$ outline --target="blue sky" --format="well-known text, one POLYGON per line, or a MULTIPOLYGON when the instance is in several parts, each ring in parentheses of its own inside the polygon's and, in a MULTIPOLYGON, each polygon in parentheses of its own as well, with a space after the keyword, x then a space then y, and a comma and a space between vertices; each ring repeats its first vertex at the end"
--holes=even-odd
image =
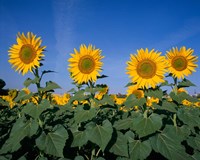
MULTIPOLYGON (((11 68, 11 66, 8 62, 8 48, 16 42, 16 34, 19 32, 26 32, 30 31, 42 37, 43 42, 42 44, 47 46, 45 54, 45 59, 44 66, 39 70, 53 70, 57 73, 48 74, 44 79, 44 81, 52 80, 58 83, 63 88, 57 91, 59 94, 70 90, 73 86, 67 70, 68 66, 68 59, 74 48, 78 49, 81 44, 92 44, 101 49, 102 53, 105 57, 103 60, 104 64, 102 73, 110 77, 97 81, 98 84, 105 83, 110 87, 110 93, 126 93, 125 85, 130 81, 126 72, 126 63, 129 59, 131 53, 136 53, 136 49, 145 48, 154 49, 162 52, 163 55, 173 47, 179 47, 183 46, 194 49, 194 54, 200 56, 200 0, 168 0, 164 1, 158 0, 140 0, 136 1, 132 0, 0 0, 0 65, 2 66, 0 72, 0 78, 7 82, 6 88, 11 88, 22 89, 24 80, 29 77, 32 78, 34 77, 30 74, 23 76, 11 68)), ((197 85, 197 87, 192 87, 188 89, 189 93, 200 92, 200 70, 198 67, 196 72, 187 78, 197 85)))

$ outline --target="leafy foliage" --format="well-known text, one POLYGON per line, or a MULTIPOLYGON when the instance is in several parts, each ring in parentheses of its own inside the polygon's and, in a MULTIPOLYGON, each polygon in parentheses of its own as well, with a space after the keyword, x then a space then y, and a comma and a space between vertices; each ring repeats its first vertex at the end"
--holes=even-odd
MULTIPOLYGON (((177 82, 176 78, 174 84, 170 84, 166 81, 156 88, 144 89, 144 97, 138 99, 134 94, 119 97, 100 92, 107 86, 103 84, 95 86, 93 82, 86 84, 76 85, 77 89, 74 88, 68 92, 73 94, 65 98, 64 105, 56 103, 55 97, 52 93, 56 89, 62 88, 59 85, 51 81, 46 82, 46 85, 42 87, 40 82, 44 74, 50 73, 54 71, 47 70, 41 73, 35 72, 35 78, 31 79, 25 79, 24 86, 36 85, 37 89, 36 93, 30 92, 28 95, 24 90, 16 91, 14 95, 9 90, 1 93, 0 98, 0 141, 0 159, 18 159, 22 160, 27 159, 38 159, 36 160, 56 159, 60 160, 69 159, 81 160, 86 159, 96 160, 115 159, 119 160, 138 159, 170 159, 175 160, 179 159, 196 160, 200 159, 200 100, 184 92, 179 93, 176 91, 180 88, 194 86, 194 84, 187 79, 177 82), (167 87, 173 87, 173 90, 168 94, 160 88, 164 86, 167 87)), ((6 83, 1 79, 0 84, 1 91, 6 83)), ((126 86, 130 86, 136 84, 131 82, 126 86)), ((104 78, 107 76, 103 75, 97 78, 104 78)))

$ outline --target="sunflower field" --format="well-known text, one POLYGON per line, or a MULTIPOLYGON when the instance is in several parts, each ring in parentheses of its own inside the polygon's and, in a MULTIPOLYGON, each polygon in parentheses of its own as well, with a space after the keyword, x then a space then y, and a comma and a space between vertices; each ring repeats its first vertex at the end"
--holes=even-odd
POLYGON ((56 82, 48 81, 43 87, 42 78, 52 72, 51 70, 42 70, 42 63, 46 46, 42 46, 42 40, 30 31, 26 35, 23 33, 17 35, 17 43, 12 45, 8 50, 9 62, 15 70, 24 75, 30 71, 34 78, 28 78, 23 82, 24 87, 22 90, 10 89, 6 89, 6 82, 0 79, 0 160, 49 160, 129 160, 163 160, 167 159, 174 160, 200 160, 200 100, 196 97, 187 94, 186 87, 195 86, 191 81, 185 78, 193 73, 197 67, 197 56, 193 55, 194 50, 188 49, 184 46, 179 49, 176 47, 166 52, 166 56, 161 56, 161 52, 141 48, 134 54, 130 54, 130 59, 127 63, 126 72, 130 78, 130 82, 127 82, 127 95, 115 95, 109 93, 109 87, 105 84, 96 84, 97 79, 108 77, 100 74, 103 64, 102 51, 92 45, 81 45, 79 50, 75 49, 68 61, 68 69, 70 76, 74 82, 74 88, 68 92, 63 94, 55 94, 54 91, 60 87, 56 82), (35 84, 37 91, 32 93, 28 87, 35 84), (171 79, 173 83, 169 83, 166 78, 171 79), (162 88, 168 88, 169 93, 162 88))

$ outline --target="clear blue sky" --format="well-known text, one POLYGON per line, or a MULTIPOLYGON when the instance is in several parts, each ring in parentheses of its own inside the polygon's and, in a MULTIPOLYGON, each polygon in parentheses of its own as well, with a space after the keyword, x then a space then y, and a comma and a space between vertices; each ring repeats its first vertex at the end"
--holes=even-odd
MULTIPOLYGON (((110 88, 110 93, 125 93, 126 89, 124 86, 129 82, 128 75, 125 74, 126 62, 130 57, 130 53, 136 53, 136 49, 145 48, 154 49, 162 52, 164 56, 166 51, 174 47, 179 47, 183 46, 194 49, 195 55, 200 56, 200 0, 194 0, 140 0, 136 1, 132 0, 0 0, 0 63, 1 67, 0 74, 0 78, 6 81, 8 88, 15 88, 22 89, 24 80, 29 77, 34 77, 30 74, 23 76, 14 71, 8 61, 8 50, 10 46, 16 42, 16 34, 19 32, 26 32, 30 31, 42 37, 43 42, 42 44, 47 46, 45 54, 45 59, 44 66, 40 69, 53 70, 57 72, 47 75, 44 81, 51 80, 56 82, 64 89, 56 91, 62 93, 72 88, 72 81, 69 77, 67 61, 74 48, 79 48, 80 44, 92 44, 101 49, 102 53, 105 57, 103 60, 104 64, 102 74, 110 76, 105 79, 97 81, 97 83, 106 83, 110 88)), ((200 92, 200 70, 198 67, 196 72, 187 78, 197 85, 197 87, 190 87, 189 93, 200 92)))

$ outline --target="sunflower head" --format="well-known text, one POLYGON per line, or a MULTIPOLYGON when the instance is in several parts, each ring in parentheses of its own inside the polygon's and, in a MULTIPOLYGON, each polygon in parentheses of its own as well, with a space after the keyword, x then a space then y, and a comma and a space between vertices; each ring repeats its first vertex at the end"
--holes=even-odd
POLYGON ((40 37, 36 37, 32 32, 28 32, 26 36, 25 36, 23 32, 22 34, 18 33, 17 38, 17 43, 10 47, 9 51, 8 49, 9 54, 9 58, 8 62, 12 64, 12 68, 13 66, 17 72, 18 71, 22 73, 22 75, 26 74, 29 70, 31 73, 33 69, 40 66, 40 65, 39 61, 42 60, 43 54, 43 52, 46 47, 47 46, 41 46, 42 41, 40 37))
POLYGON ((168 51, 167 52, 166 57, 168 65, 168 70, 171 74, 172 72, 173 77, 177 77, 179 79, 184 78, 184 76, 187 76, 191 74, 195 71, 195 68, 199 65, 195 64, 197 61, 197 56, 192 55, 194 51, 194 50, 190 49, 192 48, 187 49, 183 46, 184 47, 181 47, 179 51, 177 47, 176 48, 172 48, 172 50, 168 51))
POLYGON ((138 98, 139 99, 144 97, 144 91, 142 90, 140 90, 136 87, 138 86, 129 86, 127 90, 127 96, 131 95, 132 94, 136 96, 136 98, 138 98))
POLYGON ((185 98, 182 102, 183 105, 187 106, 191 106, 192 104, 192 102, 191 102, 186 99, 185 98))
POLYGON ((69 63, 69 67, 68 69, 71 74, 71 77, 76 83, 81 84, 89 82, 89 81, 94 82, 97 80, 97 76, 100 76, 99 72, 101 71, 101 68, 103 64, 100 60, 104 57, 102 56, 101 55, 101 50, 99 49, 97 49, 91 45, 90 44, 87 48, 86 45, 81 45, 80 47, 80 51, 78 51, 75 49, 74 48, 74 53, 71 54, 71 59, 70 57, 68 61, 69 63))
POLYGON ((127 62, 127 73, 130 76, 133 83, 137 82, 137 87, 140 88, 146 88, 151 87, 155 88, 158 83, 163 82, 164 82, 164 74, 166 71, 165 57, 164 56, 160 56, 161 52, 154 51, 154 49, 150 51, 147 50, 149 49, 139 49, 141 50, 137 50, 137 54, 133 55, 131 53, 130 57, 130 61, 127 62))

